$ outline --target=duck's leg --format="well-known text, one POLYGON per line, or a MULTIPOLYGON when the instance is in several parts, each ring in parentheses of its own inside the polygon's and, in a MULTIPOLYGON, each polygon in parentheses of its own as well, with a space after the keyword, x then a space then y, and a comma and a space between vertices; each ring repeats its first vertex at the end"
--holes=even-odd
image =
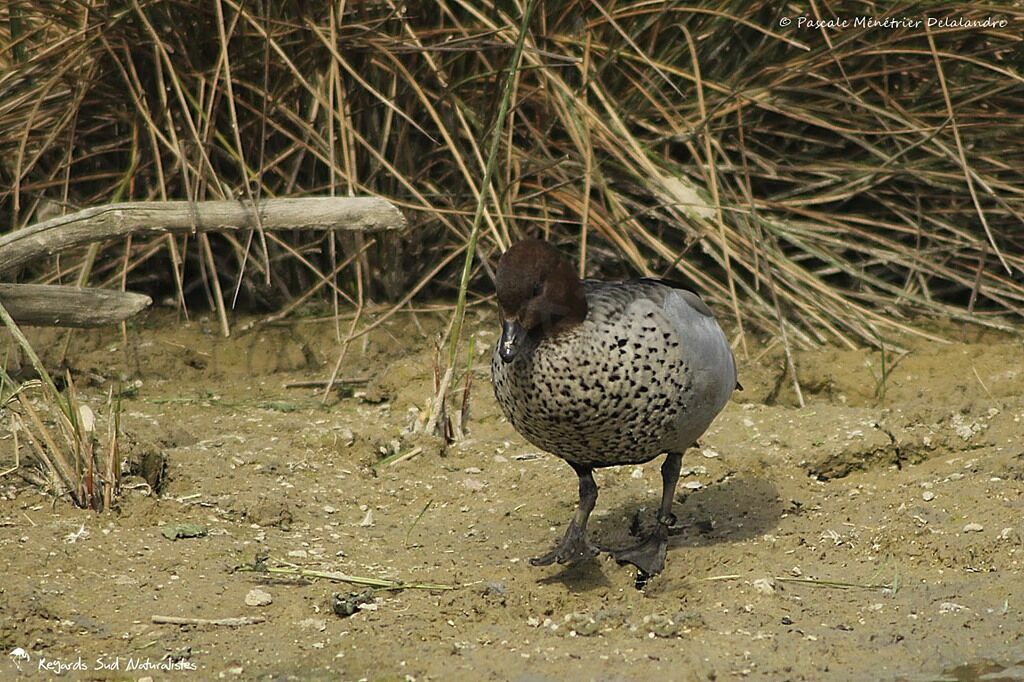
POLYGON ((531 559, 530 563, 535 566, 548 565, 557 562, 561 564, 578 562, 594 556, 599 552, 586 538, 586 529, 589 517, 595 506, 599 490, 594 480, 591 467, 579 465, 569 462, 579 477, 579 505, 561 541, 552 551, 542 556, 531 559))
POLYGON ((620 563, 629 563, 637 567, 644 576, 656 575, 664 568, 669 528, 676 523, 676 518, 672 512, 673 499, 680 472, 682 457, 682 453, 668 453, 661 469, 663 480, 663 492, 655 529, 636 545, 620 550, 612 552, 612 556, 620 563))

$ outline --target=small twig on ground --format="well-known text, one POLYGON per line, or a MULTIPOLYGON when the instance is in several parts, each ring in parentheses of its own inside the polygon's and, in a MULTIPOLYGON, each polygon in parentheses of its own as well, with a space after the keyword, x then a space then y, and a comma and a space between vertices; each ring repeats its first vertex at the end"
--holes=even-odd
POLYGON ((992 394, 985 383, 982 379, 975 366, 972 364, 971 368, 977 380, 985 392, 989 399, 993 398, 992 394))
POLYGON ((425 505, 421 511, 413 521, 407 531, 404 544, 407 549, 409 546, 409 539, 414 528, 429 509, 434 501, 430 499, 425 505))
POLYGON ((417 446, 405 453, 395 453, 384 458, 375 464, 373 468, 377 470, 386 466, 390 466, 412 458, 420 454, 423 450, 422 446, 417 446))
POLYGON ((326 388, 328 391, 336 386, 355 385, 363 385, 369 383, 369 377, 361 377, 357 378, 340 378, 336 379, 332 382, 325 380, 311 380, 290 382, 285 384, 283 388, 326 388))
POLYGON ((421 589, 428 590, 451 590, 458 589, 460 585, 450 585, 431 583, 409 583, 379 578, 356 576, 335 572, 306 569, 295 567, 242 566, 237 570, 247 572, 266 573, 280 575, 290 575, 305 578, 316 578, 367 586, 387 590, 421 589))
POLYGON ((266 618, 262 616, 248 616, 214 619, 153 615, 150 621, 155 624, 190 625, 203 625, 235 627, 258 624, 265 622, 266 618))
POLYGON ((804 584, 821 587, 845 589, 894 590, 893 584, 862 584, 839 581, 823 580, 807 578, 785 577, 774 577, 773 581, 785 583, 804 584))

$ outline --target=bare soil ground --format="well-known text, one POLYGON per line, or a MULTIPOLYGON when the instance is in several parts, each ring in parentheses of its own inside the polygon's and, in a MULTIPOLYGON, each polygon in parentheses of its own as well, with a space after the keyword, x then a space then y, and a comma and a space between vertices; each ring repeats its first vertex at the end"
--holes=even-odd
MULTIPOLYGON (((486 364, 496 322, 487 311, 470 313, 477 351, 465 439, 450 445, 415 432, 433 392, 433 344, 445 317, 430 313, 395 318, 350 347, 341 375, 370 379, 349 397, 333 396, 324 407, 313 389, 285 388, 289 382, 325 378, 339 351, 333 324, 308 320, 275 327, 237 321, 235 337, 221 339, 214 320, 182 321, 160 310, 127 332, 75 333, 70 354, 79 390, 100 414, 110 384, 136 382, 121 415, 132 458, 167 459, 167 475, 157 496, 131 477, 117 512, 105 515, 73 509, 10 474, 0 480, 0 677, 52 678, 59 670, 80 679, 194 679, 799 680, 1024 680, 1024 347, 1021 340, 954 328, 938 330, 956 343, 904 342, 910 353, 830 349, 796 355, 807 406, 798 409, 778 344, 762 344, 740 360, 743 390, 686 458, 666 571, 641 591, 634 587, 634 571, 603 557, 583 566, 534 568, 527 561, 559 538, 575 504, 575 478, 565 463, 528 445, 499 415, 491 392, 486 364), (236 570, 260 558, 264 564, 453 586, 452 590, 376 590, 351 617, 335 615, 331 595, 362 591, 359 585, 236 570), (216 619, 260 615, 265 622, 240 626, 155 624, 152 616, 216 619), (163 534, 185 521, 203 527, 205 536, 172 540, 163 534), (385 455, 415 453, 414 457, 375 467, 385 455), (29 660, 7 655, 20 646, 29 660)), ((600 494, 592 532, 606 546, 630 542, 630 526, 651 524, 660 488, 658 465, 599 471, 600 494)), ((55 356, 63 336, 47 330, 32 336, 44 356, 55 356)), ((14 463, 5 415, 0 470, 14 463)))

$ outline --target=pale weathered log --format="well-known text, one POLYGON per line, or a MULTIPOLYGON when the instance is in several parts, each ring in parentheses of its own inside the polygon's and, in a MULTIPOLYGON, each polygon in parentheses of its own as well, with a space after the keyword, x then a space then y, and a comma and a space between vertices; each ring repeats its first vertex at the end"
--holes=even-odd
POLYGON ((151 304, 150 297, 136 293, 55 285, 22 284, 0 283, 0 301, 17 323, 32 326, 87 327, 102 326, 120 322, 136 314, 151 304))
MULTIPOLYGON (((253 230, 258 228, 255 208, 250 204, 236 201, 172 201, 123 203, 99 206, 45 221, 0 237, 0 272, 13 269, 35 258, 94 242, 131 235, 149 236, 170 233, 253 230)), ((317 197, 313 198, 275 198, 262 200, 259 205, 260 223, 265 230, 346 230, 368 232, 406 229, 407 222, 401 212, 387 200, 371 197, 317 197)))

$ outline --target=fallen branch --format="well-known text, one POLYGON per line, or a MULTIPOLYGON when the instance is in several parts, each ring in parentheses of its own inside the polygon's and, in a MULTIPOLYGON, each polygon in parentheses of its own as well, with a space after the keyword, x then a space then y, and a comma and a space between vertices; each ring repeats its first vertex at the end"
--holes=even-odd
POLYGON ((265 198, 259 205, 259 220, 252 205, 233 201, 179 201, 122 203, 99 206, 45 221, 0 237, 0 272, 12 270, 35 258, 91 243, 134 235, 145 236, 219 231, 234 232, 261 229, 270 231, 287 230, 317 231, 342 230, 369 232, 406 229, 408 223, 397 207, 383 199, 372 197, 265 198))
POLYGON ((149 296, 133 293, 110 290, 51 285, 0 283, 0 300, 16 323, 32 326, 93 327, 117 323, 129 318, 146 308, 153 302, 149 296))

